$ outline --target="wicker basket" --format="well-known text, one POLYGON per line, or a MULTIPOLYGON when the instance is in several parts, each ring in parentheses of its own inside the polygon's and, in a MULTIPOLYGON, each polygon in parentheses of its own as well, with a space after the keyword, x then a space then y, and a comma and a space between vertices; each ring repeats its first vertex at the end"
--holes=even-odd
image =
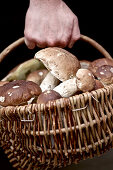
MULTIPOLYGON (((112 102, 113 94, 113 84, 104 88, 74 96, 67 98, 62 98, 55 101, 48 104, 50 105, 38 104, 32 104, 24 106, 20 106, 12 107, 14 106, 2 107, 0 110, 0 143, 8 157, 13 166, 14 167, 20 169, 45 169, 58 167, 65 167, 73 163, 78 163, 79 160, 81 160, 94 157, 95 155, 99 155, 103 153, 113 147, 113 100, 112 102)), ((100 45, 95 41, 88 37, 81 34, 81 40, 89 43, 99 51, 103 54, 104 57, 111 58, 108 52, 100 45)), ((22 38, 9 45, 0 55, 0 62, 15 48, 20 45, 24 43, 24 38, 22 38)))

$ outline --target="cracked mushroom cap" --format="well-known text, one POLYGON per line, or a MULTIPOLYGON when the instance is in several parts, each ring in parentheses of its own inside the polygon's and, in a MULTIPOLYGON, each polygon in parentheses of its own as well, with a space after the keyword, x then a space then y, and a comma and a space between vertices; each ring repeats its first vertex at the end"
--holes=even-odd
POLYGON ((47 74, 48 72, 48 70, 46 69, 39 69, 41 70, 37 70, 32 72, 27 76, 26 80, 28 81, 32 81, 39 85, 40 85, 43 80, 47 74))
POLYGON ((95 79, 91 71, 87 69, 79 69, 76 74, 77 82, 77 86, 79 90, 83 92, 87 92, 93 90, 95 86, 95 79))
POLYGON ((62 96, 57 92, 53 90, 47 90, 43 92, 38 96, 37 103, 39 104, 43 104, 41 103, 45 104, 49 102, 50 101, 57 100, 55 99, 60 99, 62 96))
POLYGON ((35 97, 39 95, 41 92, 41 90, 39 86, 35 83, 30 81, 20 80, 15 80, 17 81, 10 82, 0 87, 0 105, 3 106, 14 106, 24 104, 29 104, 33 101, 35 97))
POLYGON ((61 81, 64 81, 74 77, 75 76, 77 71, 80 67, 80 63, 78 59, 74 55, 67 51, 61 48, 55 47, 48 47, 50 48, 46 48, 41 50, 35 54, 35 58, 41 60, 45 66, 51 73, 52 74, 61 81))
POLYGON ((102 59, 93 60, 95 61, 91 62, 90 69, 94 74, 98 68, 99 67, 103 66, 104 65, 109 65, 113 66, 113 60, 108 58, 100 58, 102 59))
POLYGON ((97 77, 97 79, 101 81, 104 85, 109 85, 113 83, 113 66, 106 65, 102 65, 104 66, 99 67, 95 73, 95 77, 97 77))

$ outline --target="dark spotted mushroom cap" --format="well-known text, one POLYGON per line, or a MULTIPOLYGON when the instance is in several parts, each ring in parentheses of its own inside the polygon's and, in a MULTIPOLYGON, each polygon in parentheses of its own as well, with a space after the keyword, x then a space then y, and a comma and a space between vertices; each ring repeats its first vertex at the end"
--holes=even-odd
POLYGON ((35 83, 30 81, 20 80, 15 80, 17 81, 10 82, 0 87, 0 105, 3 106, 14 106, 24 104, 28 104, 33 100, 35 96, 38 96, 41 92, 41 90, 39 86, 35 83))
POLYGON ((103 66, 104 65, 109 65, 113 66, 113 60, 108 58, 102 58, 95 60, 92 62, 91 61, 90 69, 94 74, 98 68, 99 67, 103 66))
POLYGON ((49 102, 50 101, 52 101, 58 99, 62 97, 59 93, 53 90, 47 90, 43 92, 38 96, 37 103, 39 104, 43 104, 41 103, 45 104, 49 102))
POLYGON ((99 67, 95 73, 95 77, 99 80, 105 85, 108 85, 113 83, 113 66, 106 65, 102 65, 104 66, 99 67))
POLYGON ((32 81, 39 85, 40 85, 43 80, 47 74, 48 72, 48 70, 46 69, 40 69, 35 71, 34 71, 29 74, 26 79, 28 81, 32 81))

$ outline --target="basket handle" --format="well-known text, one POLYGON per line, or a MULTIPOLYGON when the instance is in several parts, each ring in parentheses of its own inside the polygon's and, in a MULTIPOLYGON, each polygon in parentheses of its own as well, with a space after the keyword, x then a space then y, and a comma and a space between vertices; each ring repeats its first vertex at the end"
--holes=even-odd
POLYGON ((101 45, 94 40, 87 36, 81 34, 80 40, 87 42, 95 48, 103 55, 104 55, 104 57, 111 59, 112 59, 112 57, 101 45))
MULTIPOLYGON (((104 57, 112 59, 112 58, 108 52, 98 43, 94 40, 90 38, 87 36, 81 34, 80 39, 81 40, 87 42, 93 46, 95 48, 102 54, 104 55, 104 57)), ((22 44, 24 44, 25 40, 24 42, 24 37, 23 37, 19 39, 14 42, 4 49, 0 54, 0 61, 1 63, 3 59, 14 49, 22 44)))

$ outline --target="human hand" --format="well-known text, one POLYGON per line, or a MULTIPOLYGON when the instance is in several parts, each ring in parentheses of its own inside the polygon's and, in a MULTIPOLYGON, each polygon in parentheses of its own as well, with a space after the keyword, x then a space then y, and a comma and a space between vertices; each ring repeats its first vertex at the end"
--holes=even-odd
POLYGON ((61 0, 30 0, 30 4, 26 14, 25 24, 25 28, 24 32, 25 36, 25 42, 28 47, 28 48, 32 49, 36 46, 40 47, 41 48, 57 46, 63 48, 69 46, 67 47, 72 48, 74 44, 80 37, 80 33, 77 16, 73 13, 67 5, 61 0))

